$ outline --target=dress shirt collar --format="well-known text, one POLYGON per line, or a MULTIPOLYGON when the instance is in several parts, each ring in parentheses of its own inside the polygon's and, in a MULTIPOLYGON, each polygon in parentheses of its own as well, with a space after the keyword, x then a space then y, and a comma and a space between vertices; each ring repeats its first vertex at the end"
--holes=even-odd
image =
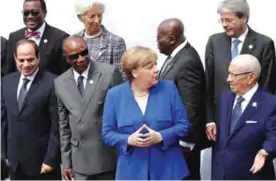
MULTIPOLYGON (((90 66, 90 62, 86 70, 83 71, 81 75, 84 77, 84 79, 88 80, 86 79, 88 79, 88 74, 90 66)), ((77 71, 74 70, 74 67, 73 70, 74 77, 77 83, 78 78, 80 75, 77 71)))
POLYGON ((234 40, 239 39, 241 43, 244 43, 246 37, 248 33, 249 29, 250 28, 246 27, 246 31, 237 38, 231 38, 232 44, 234 40))
POLYGON ((173 50, 173 51, 170 56, 171 56, 172 59, 179 51, 185 47, 188 41, 187 42, 187 38, 186 40, 173 50))
POLYGON ((26 78, 30 81, 28 82, 32 82, 34 79, 39 69, 37 69, 32 75, 25 77, 22 73, 20 79, 21 80, 23 81, 24 78, 26 78))
MULTIPOLYGON (((246 102, 249 102, 250 101, 257 90, 259 86, 258 83, 254 86, 247 92, 243 95, 242 96, 246 102)), ((236 96, 235 101, 237 101, 237 98, 241 96, 236 96)))

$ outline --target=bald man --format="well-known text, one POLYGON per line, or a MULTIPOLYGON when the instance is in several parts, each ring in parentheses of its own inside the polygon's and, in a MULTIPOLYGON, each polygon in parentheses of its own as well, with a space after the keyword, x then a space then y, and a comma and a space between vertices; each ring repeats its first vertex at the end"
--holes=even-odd
POLYGON ((189 180, 200 180, 200 150, 204 148, 206 143, 205 128, 205 78, 203 65, 197 52, 189 43, 184 36, 184 26, 181 20, 175 18, 163 20, 159 26, 157 32, 157 40, 159 51, 167 56, 166 60, 160 71, 160 78, 174 81, 178 89, 186 109, 191 125, 190 134, 186 137, 181 139, 180 144, 183 149, 183 153, 186 159, 190 172, 189 180))
POLYGON ((266 91, 257 84, 261 74, 261 66, 258 60, 253 56, 248 54, 238 55, 238 56, 232 60, 228 69, 228 76, 227 81, 230 85, 231 90, 222 94, 220 98, 220 107, 218 107, 218 131, 215 139, 216 141, 214 152, 212 174, 212 180, 275 180, 275 176, 272 159, 275 157, 276 149, 276 97, 266 91))
POLYGON ((107 180, 113 180, 115 175, 116 159, 116 155, 115 151, 102 143, 101 138, 101 133, 103 106, 107 90, 112 87, 121 83, 123 79, 118 69, 111 65, 102 63, 98 63, 91 61, 89 57, 86 43, 82 37, 75 35, 66 38, 63 45, 63 50, 67 61, 72 67, 67 71, 58 77, 55 81, 55 89, 58 101, 58 105, 60 132, 61 141, 62 163, 64 169, 63 173, 66 180, 70 180, 74 178, 76 180, 96 180, 100 179, 107 180))

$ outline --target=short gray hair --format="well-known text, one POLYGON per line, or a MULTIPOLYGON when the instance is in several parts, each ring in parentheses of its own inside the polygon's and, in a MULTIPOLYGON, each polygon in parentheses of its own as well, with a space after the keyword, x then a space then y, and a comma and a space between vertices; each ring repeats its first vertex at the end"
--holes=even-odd
POLYGON ((250 9, 248 4, 246 0, 223 0, 220 4, 217 10, 217 12, 218 14, 222 12, 231 12, 236 13, 236 14, 240 19, 242 16, 246 16, 248 20, 250 16, 250 9))
POLYGON ((243 55, 239 55, 230 62, 232 63, 241 66, 244 72, 254 72, 257 76, 258 79, 261 73, 261 66, 259 61, 255 56, 248 54, 241 54, 243 55))
POLYGON ((96 4, 100 5, 103 13, 104 13, 105 9, 105 7, 104 3, 100 0, 77 0, 76 3, 75 7, 76 13, 79 19, 81 20, 81 16, 88 12, 91 7, 96 4))

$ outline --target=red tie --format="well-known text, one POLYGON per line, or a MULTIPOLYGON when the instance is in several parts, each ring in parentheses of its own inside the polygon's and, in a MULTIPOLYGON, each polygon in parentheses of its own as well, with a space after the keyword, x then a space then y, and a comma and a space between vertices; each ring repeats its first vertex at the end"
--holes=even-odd
POLYGON ((36 38, 34 39, 39 39, 40 37, 40 32, 37 31, 31 32, 27 30, 25 30, 25 38, 28 39, 32 37, 36 38))

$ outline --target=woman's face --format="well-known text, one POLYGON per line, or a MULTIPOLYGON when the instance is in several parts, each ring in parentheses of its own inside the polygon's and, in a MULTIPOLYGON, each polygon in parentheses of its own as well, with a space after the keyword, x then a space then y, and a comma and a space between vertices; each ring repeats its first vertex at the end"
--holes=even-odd
POLYGON ((136 68, 138 69, 133 70, 132 74, 133 74, 134 79, 136 79, 143 83, 144 84, 148 85, 148 87, 150 87, 158 83, 158 73, 159 71, 157 67, 157 60, 153 60, 153 61, 142 67, 136 68))
POLYGON ((86 32, 90 34, 89 35, 97 34, 100 30, 101 28, 101 24, 103 17, 103 11, 101 5, 97 4, 94 4, 87 12, 87 13, 82 16, 82 20, 84 24, 86 32))

